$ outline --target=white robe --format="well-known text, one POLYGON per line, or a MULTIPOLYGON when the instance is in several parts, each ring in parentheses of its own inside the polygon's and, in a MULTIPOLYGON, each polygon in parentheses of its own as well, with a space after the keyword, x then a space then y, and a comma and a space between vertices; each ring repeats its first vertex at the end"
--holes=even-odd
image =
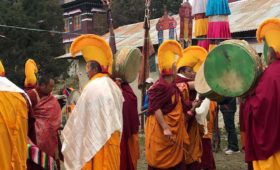
POLYGON ((18 87, 13 83, 5 77, 0 77, 0 91, 9 92, 25 93, 23 90, 18 87))
POLYGON ((97 78, 88 83, 84 89, 78 101, 76 106, 66 124, 62 134, 64 141, 63 140, 62 152, 64 156, 64 164, 66 169, 71 170, 79 170, 89 161, 93 158, 96 154, 105 144, 110 138, 112 134, 116 131, 122 132, 123 123, 122 116, 123 98, 122 93, 120 89, 110 78, 106 77, 100 77, 102 78, 97 78))

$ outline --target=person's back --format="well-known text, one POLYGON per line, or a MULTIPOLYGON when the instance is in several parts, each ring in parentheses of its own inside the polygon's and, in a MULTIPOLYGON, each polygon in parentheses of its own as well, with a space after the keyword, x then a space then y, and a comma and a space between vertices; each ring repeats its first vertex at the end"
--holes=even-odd
POLYGON ((0 76, 0 134, 1 138, 0 143, 0 170, 26 170, 27 150, 27 143, 28 121, 28 107, 26 99, 22 96, 23 91, 14 85, 15 88, 12 89, 10 85, 13 84, 7 79, 0 76), (8 84, 10 86, 3 87, 8 84))
POLYGON ((120 148, 121 148, 121 154, 120 156, 121 160, 120 165, 120 169, 125 170, 136 170, 137 168, 137 162, 140 157, 139 142, 139 138, 138 133, 140 124, 137 106, 137 98, 129 84, 125 82, 122 82, 120 86, 122 90, 122 93, 124 98, 123 109, 123 130, 120 148))

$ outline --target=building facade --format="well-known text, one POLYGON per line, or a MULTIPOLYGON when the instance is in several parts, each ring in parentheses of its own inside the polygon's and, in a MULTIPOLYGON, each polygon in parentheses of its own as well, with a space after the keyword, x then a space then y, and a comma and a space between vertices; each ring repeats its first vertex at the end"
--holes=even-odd
POLYGON ((65 48, 65 52, 68 53, 72 41, 78 36, 82 34, 90 34, 94 33, 95 34, 102 35, 107 32, 106 13, 106 12, 103 8, 101 1, 102 0, 60 0, 61 5, 64 11, 63 15, 64 17, 64 31, 67 33, 63 35, 63 41, 65 48))

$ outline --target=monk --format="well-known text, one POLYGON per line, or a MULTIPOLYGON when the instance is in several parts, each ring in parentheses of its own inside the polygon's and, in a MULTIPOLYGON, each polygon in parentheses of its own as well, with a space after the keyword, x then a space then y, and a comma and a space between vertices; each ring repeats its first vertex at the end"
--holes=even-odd
MULTIPOLYGON (((184 50, 183 57, 179 58, 177 64, 177 69, 178 75, 177 73, 176 83, 179 88, 184 95, 184 99, 186 103, 191 103, 195 101, 201 102, 198 98, 196 101, 196 92, 194 88, 194 81, 195 75, 199 68, 206 58, 207 54, 207 51, 201 47, 197 46, 191 46, 184 50)), ((188 119, 186 123, 186 127, 188 134, 190 137, 190 145, 186 146, 187 153, 186 154, 186 165, 188 170, 194 170, 198 169, 200 161, 201 163, 202 151, 202 145, 203 127, 198 124, 196 119, 194 115, 195 115, 195 108, 192 108, 187 115, 188 119)))
POLYGON ((66 169, 77 170, 81 169, 86 170, 120 170, 120 149, 121 135, 123 124, 122 114, 123 100, 122 92, 115 82, 108 76, 112 69, 112 58, 113 56, 109 44, 101 37, 92 34, 88 34, 77 37, 71 45, 70 51, 73 56, 79 52, 82 52, 84 58, 87 63, 86 68, 87 74, 90 80, 89 81, 84 88, 80 97, 75 107, 62 132, 64 140, 62 148, 62 152, 64 156, 64 164, 66 169))
POLYGON ((145 130, 145 141, 146 157, 148 164, 148 170, 185 170, 184 145, 190 144, 189 137, 185 128, 185 113, 192 108, 186 106, 186 105, 180 91, 175 84, 176 72, 176 55, 182 56, 183 52, 179 43, 173 40, 167 40, 159 47, 158 54, 158 59, 160 74, 159 80, 152 86, 148 92, 149 98, 148 115, 145 130))
POLYGON ((31 140, 36 141, 35 143, 41 150, 45 152, 50 156, 54 157, 56 152, 58 148, 58 129, 60 128, 61 120, 61 110, 59 104, 57 100, 51 93, 53 89, 54 85, 54 80, 47 76, 42 76, 38 81, 38 86, 34 89, 27 91, 27 93, 31 101, 32 107, 32 116, 35 120, 35 134, 30 134, 31 140))
POLYGON ((278 130, 280 127, 280 102, 279 98, 280 94, 280 74, 279 70, 280 66, 280 19, 269 19, 263 22, 258 29, 256 34, 259 42, 265 41, 265 48, 268 48, 267 58, 268 63, 268 67, 261 76, 256 86, 249 94, 246 99, 243 115, 243 122, 245 133, 245 159, 247 162, 252 161, 254 170, 273 170, 280 169, 280 134, 278 130))
POLYGON ((23 90, 19 88, 6 78, 0 76, 0 134, 1 138, 0 143, 0 170, 26 170, 27 150, 27 144, 28 138, 27 140, 28 130, 28 105, 27 101, 23 95, 25 95, 23 90))
POLYGON ((139 138, 138 133, 140 124, 137 106, 137 98, 129 84, 126 82, 124 82, 120 79, 115 80, 121 89, 125 100, 123 104, 123 130, 121 142, 121 151, 120 158, 121 160, 120 165, 120 169, 123 170, 137 170, 137 161, 140 157, 139 142, 139 138))
POLYGON ((213 153, 212 148, 212 138, 213 130, 214 120, 218 113, 217 107, 217 103, 209 100, 210 99, 205 98, 199 108, 196 108, 196 114, 195 116, 198 123, 198 124, 204 128, 204 131, 202 141, 202 147, 203 151, 202 154, 201 161, 198 166, 197 169, 214 170, 216 169, 216 167, 213 153))

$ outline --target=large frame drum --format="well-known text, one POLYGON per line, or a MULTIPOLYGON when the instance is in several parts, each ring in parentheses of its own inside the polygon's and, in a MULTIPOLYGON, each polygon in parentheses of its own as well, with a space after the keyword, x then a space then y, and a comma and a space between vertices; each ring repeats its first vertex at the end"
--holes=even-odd
POLYGON ((214 92, 209 86, 205 79, 204 74, 204 63, 200 68, 198 72, 196 74, 194 85, 195 85, 195 89, 200 95, 209 99, 213 101, 218 101, 216 102, 222 101, 223 97, 214 92))
POLYGON ((114 55, 113 68, 112 76, 115 78, 120 78, 124 81, 128 82, 129 83, 133 82, 136 78, 138 74, 140 67, 142 54, 140 50, 138 48, 128 47, 124 47, 117 51, 117 52, 115 56, 114 55))
POLYGON ((256 51, 245 41, 237 40, 228 40, 223 42, 209 53, 207 58, 205 62, 205 66, 204 70, 205 78, 211 89, 220 95, 228 97, 237 97, 245 95, 255 84, 258 78, 262 72, 262 68, 261 59, 258 55, 256 51))

